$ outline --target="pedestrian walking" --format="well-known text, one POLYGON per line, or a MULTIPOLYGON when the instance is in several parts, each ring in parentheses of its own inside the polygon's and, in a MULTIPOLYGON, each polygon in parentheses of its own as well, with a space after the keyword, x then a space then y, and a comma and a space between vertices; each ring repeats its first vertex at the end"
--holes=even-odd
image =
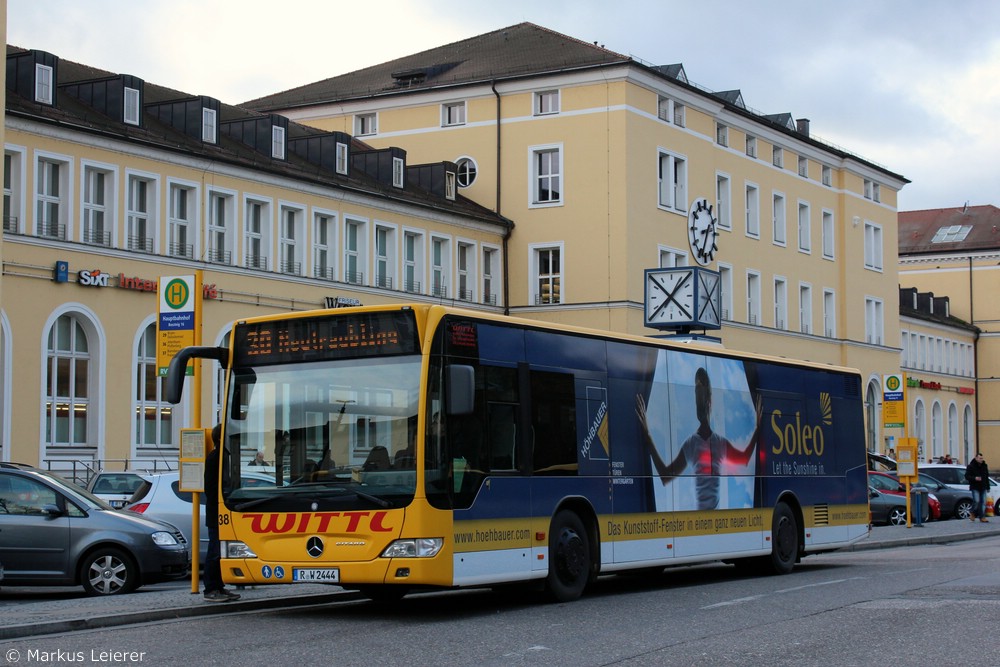
POLYGON ((985 506, 986 497, 990 484, 988 467, 981 452, 978 452, 972 461, 967 465, 965 476, 973 497, 973 510, 969 520, 974 520, 978 517, 981 522, 987 522, 985 506))

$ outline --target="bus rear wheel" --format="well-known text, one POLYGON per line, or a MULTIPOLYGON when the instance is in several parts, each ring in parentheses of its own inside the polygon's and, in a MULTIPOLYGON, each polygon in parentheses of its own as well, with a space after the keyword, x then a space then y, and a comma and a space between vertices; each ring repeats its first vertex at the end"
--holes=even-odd
POLYGON ((549 545, 549 570, 546 582, 547 592, 552 599, 561 602, 568 602, 578 599, 582 594, 590 578, 591 564, 590 542, 584 524, 577 514, 564 509, 556 514, 551 525, 549 545))

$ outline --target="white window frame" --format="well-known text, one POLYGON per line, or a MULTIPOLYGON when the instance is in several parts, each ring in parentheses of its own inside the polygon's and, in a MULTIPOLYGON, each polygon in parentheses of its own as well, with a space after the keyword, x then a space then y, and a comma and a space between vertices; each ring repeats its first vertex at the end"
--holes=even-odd
POLYGON ((836 229, 834 212, 828 209, 822 209, 822 259, 835 260, 835 233, 836 229))
POLYGON ((35 232, 38 236, 68 240, 71 233, 71 222, 74 218, 73 205, 74 162, 73 157, 35 150, 33 173, 35 177, 33 201, 35 232), (49 189, 41 189, 52 181, 48 177, 50 172, 46 171, 45 178, 40 177, 40 170, 43 164, 58 166, 58 192, 54 193, 49 189), (56 205, 56 220, 48 220, 42 213, 43 207, 47 207, 56 205), (40 234, 42 222, 56 225, 56 234, 40 234), (59 233, 59 226, 62 226, 62 234, 59 233))
POLYGON ((216 144, 218 140, 218 114, 216 110, 210 108, 202 107, 202 141, 207 143, 216 144))
POLYGON ((130 170, 126 170, 125 175, 126 193, 125 191, 126 210, 125 247, 132 251, 147 253, 158 253, 159 222, 158 218, 159 208, 159 192, 160 178, 159 174, 130 170), (133 185, 144 182, 146 191, 145 211, 139 209, 134 198, 135 191, 133 185), (144 236, 139 235, 137 228, 145 228, 144 236))
POLYGON ((750 134, 746 134, 745 137, 746 151, 746 155, 756 160, 757 156, 757 137, 750 134))
POLYGON ((558 206, 562 206, 565 200, 564 156, 563 143, 529 146, 528 151, 529 163, 528 167, 529 181, 529 208, 538 208, 558 206), (542 198, 542 183, 549 183, 549 196, 542 198), (543 155, 549 158, 543 162, 541 159, 543 155), (553 181, 556 186, 555 190, 550 186, 553 181), (552 195, 553 190, 558 193, 556 197, 552 195))
POLYGON ((271 241, 271 233, 275 226, 274 222, 273 203, 272 198, 249 194, 245 194, 243 200, 243 217, 242 238, 243 248, 241 266, 259 270, 268 270, 272 252, 271 241), (253 213, 259 209, 259 220, 253 220, 253 213), (259 229, 252 229, 251 223, 259 223, 259 229))
POLYGON ((797 210, 798 247, 799 251, 807 254, 811 254, 811 206, 809 202, 799 200, 797 210))
POLYGON ((660 268, 670 268, 688 266, 688 252, 668 246, 662 245, 658 245, 658 257, 657 266, 660 268))
POLYGON ((533 116, 553 115, 561 112, 561 91, 558 89, 547 89, 549 90, 535 91, 533 99, 533 116))
POLYGON ((660 120, 678 127, 686 127, 686 106, 682 103, 668 96, 662 95, 658 95, 657 115, 660 120))
POLYGON ((449 298, 449 289, 452 276, 452 237, 431 232, 429 240, 429 263, 430 279, 427 292, 432 296, 438 298, 449 298))
POLYGON ((286 131, 284 127, 277 125, 272 125, 271 132, 271 154, 272 158, 282 160, 286 159, 286 131))
POLYGON ((34 100, 39 103, 52 105, 54 97, 53 93, 54 87, 54 72, 52 67, 38 63, 35 63, 35 69, 34 92, 34 100))
POLYGON ((306 211, 303 205, 279 200, 279 250, 275 270, 287 275, 301 276, 305 267, 305 263, 303 255, 306 242, 305 227, 304 223, 306 211), (292 234, 288 234, 290 228, 292 234))
POLYGON ((731 230, 732 226, 732 209, 731 178, 727 173, 716 172, 716 205, 715 214, 718 222, 718 226, 722 229, 731 230))
POLYGON ((398 227, 390 223, 375 221, 374 225, 373 254, 374 269, 372 273, 372 286, 384 289, 398 289, 397 274, 397 258, 398 254, 397 241, 398 227))
POLYGON ((26 173, 25 147, 7 144, 5 148, 4 189, 4 213, 3 230, 15 233, 25 233, 26 199, 25 195, 26 173))
POLYGON ((722 319, 728 321, 733 321, 734 317, 733 308, 733 265, 719 262, 718 269, 720 273, 721 312, 720 314, 722 319))
POLYGON ((729 147, 729 129, 727 125, 720 123, 716 123, 716 144, 723 147, 729 147))
POLYGON ((566 263, 564 242, 560 242, 528 244, 529 258, 529 270, 528 303, 532 305, 542 305, 547 306, 565 303, 566 296, 565 289, 565 271, 566 263), (544 276, 540 275, 540 253, 557 251, 559 260, 559 271, 551 271, 544 276), (554 290, 550 289, 549 300, 542 303, 541 282, 543 277, 558 289, 558 295, 553 294, 554 290))
POLYGON ((336 164, 335 169, 336 173, 343 175, 347 175, 349 171, 348 156, 349 156, 347 144, 342 142, 336 142, 336 164))
POLYGON ((865 220, 864 225, 864 265, 866 269, 879 272, 883 271, 883 231, 881 226, 869 220, 865 220))
POLYGON ((400 289, 408 293, 421 294, 426 292, 425 271, 426 252, 425 247, 426 234, 424 230, 412 228, 403 228, 402 255, 403 274, 400 289))
POLYGON ((783 170, 784 159, 783 150, 780 146, 772 145, 772 162, 773 166, 783 170))
POLYGON ((836 293, 833 289, 825 288, 823 290, 823 336, 830 338, 837 338, 837 316, 836 293))
POLYGON ((500 262, 501 254, 501 246, 482 243, 481 248, 482 263, 481 268, 481 286, 482 302, 487 305, 497 306, 502 305, 502 291, 495 288, 502 286, 502 267, 500 262))
POLYGON ((399 188, 404 188, 405 163, 403 159, 398 157, 392 157, 392 182, 394 187, 399 188))
POLYGON ((468 239, 458 238, 455 249, 456 254, 455 263, 456 283, 455 298, 462 301, 471 302, 476 302, 477 298, 478 253, 475 241, 468 239))
POLYGON ((747 269, 746 274, 745 286, 746 288, 746 305, 747 309, 746 318, 747 323, 753 326, 759 326, 762 324, 761 319, 761 275, 759 271, 747 269))
POLYGON ((117 220, 116 210, 117 204, 116 187, 118 180, 118 166, 81 159, 80 166, 81 181, 80 185, 81 203, 79 238, 86 243, 96 243, 92 240, 93 234, 91 216, 98 216, 102 218, 102 229, 108 240, 97 242, 98 245, 115 246, 115 238, 116 226, 113 221, 117 220), (89 182, 91 175, 101 174, 104 178, 103 191, 103 204, 87 200, 92 186, 89 182))
POLYGON ((311 242, 311 259, 310 274, 315 278, 334 281, 338 275, 337 271, 338 261, 337 249, 338 227, 337 223, 338 217, 336 212, 315 207, 312 211, 311 242))
POLYGON ((364 284, 364 277, 367 272, 367 253, 368 241, 367 237, 368 219, 345 215, 343 229, 344 238, 341 246, 343 250, 342 254, 343 260, 343 279, 345 283, 360 285, 364 284))
POLYGON ((198 238, 197 231, 200 227, 198 220, 199 212, 199 183, 183 181, 176 179, 168 179, 166 184, 168 196, 167 205, 168 226, 167 231, 167 252, 169 256, 191 259, 198 256, 198 238), (175 197, 175 193, 181 191, 186 192, 185 200, 186 206, 185 217, 178 216, 179 197, 175 197), (183 241, 177 240, 183 236, 183 241))
POLYGON ((808 167, 808 158, 803 155, 798 156, 798 161, 797 172, 800 177, 808 179, 809 178, 808 167))
POLYGON ((467 106, 465 101, 443 103, 441 106, 441 126, 445 127, 462 126, 466 124, 466 120, 467 106))
POLYGON ((746 236, 757 239, 760 239, 760 205, 759 196, 760 190, 756 183, 749 182, 745 182, 745 232, 746 236))
POLYGON ((207 219, 205 227, 204 246, 206 250, 206 257, 209 262, 226 265, 232 265, 236 249, 237 215, 237 200, 238 192, 234 190, 218 188, 213 186, 205 189, 207 219), (220 222, 217 215, 220 209, 226 218, 220 222), (216 246, 218 240, 222 240, 222 248, 216 246))
POLYGON ((140 90, 125 85, 123 97, 123 122, 130 125, 139 126, 141 117, 140 104, 140 90))
POLYGON ((445 171, 444 191, 446 200, 454 201, 457 194, 457 186, 456 173, 451 171, 445 171))
POLYGON ((821 181, 823 185, 828 187, 832 187, 832 168, 827 165, 823 165, 821 172, 821 181))
POLYGON ((354 123, 356 136, 372 136, 378 134, 378 114, 374 112, 356 114, 354 123))
POLYGON ((774 329, 784 330, 788 330, 788 300, 787 279, 783 276, 774 276, 773 281, 774 329))
POLYGON ((474 159, 468 156, 461 156, 455 162, 457 170, 456 178, 458 187, 463 189, 469 187, 475 182, 478 171, 478 165, 474 159))
POLYGON ((687 212, 687 184, 688 178, 687 157, 661 147, 657 151, 657 178, 658 208, 683 213, 687 212))
POLYGON ((872 296, 865 296, 865 330, 866 342, 876 345, 882 345, 884 342, 884 304, 883 300, 872 296))
POLYGON ((812 300, 812 288, 811 284, 804 282, 799 282, 799 332, 806 334, 812 334, 813 307, 812 300))
POLYGON ((872 200, 872 188, 873 182, 869 179, 863 179, 863 195, 865 199, 872 200))
POLYGON ((772 194, 772 238, 775 245, 786 247, 787 241, 786 200, 784 194, 775 190, 772 194))

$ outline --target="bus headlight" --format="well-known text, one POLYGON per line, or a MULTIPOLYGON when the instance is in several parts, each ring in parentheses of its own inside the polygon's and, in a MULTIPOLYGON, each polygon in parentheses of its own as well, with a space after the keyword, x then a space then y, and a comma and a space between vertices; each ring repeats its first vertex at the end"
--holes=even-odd
POLYGON ((225 558, 237 559, 256 558, 257 556, 246 544, 240 541, 224 541, 222 544, 222 552, 225 558))
POLYGON ((436 556, 443 546, 443 538, 412 538, 396 540, 392 543, 382 552, 381 557, 386 558, 430 558, 436 556))

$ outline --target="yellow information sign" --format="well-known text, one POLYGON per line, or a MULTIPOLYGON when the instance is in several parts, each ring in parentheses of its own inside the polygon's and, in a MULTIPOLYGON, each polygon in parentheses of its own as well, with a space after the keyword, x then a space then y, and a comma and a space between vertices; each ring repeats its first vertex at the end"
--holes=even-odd
MULTIPOLYGON (((195 345, 195 332, 199 313, 198 302, 200 298, 200 282, 197 276, 165 276, 158 281, 159 301, 159 314, 157 322, 157 367, 159 376, 166 376, 170 360, 184 347, 195 345)), ((189 365, 185 374, 193 375, 193 366, 189 365)))
POLYGON ((905 379, 902 374, 883 375, 883 392, 882 419, 884 428, 905 428, 906 422, 905 379))

